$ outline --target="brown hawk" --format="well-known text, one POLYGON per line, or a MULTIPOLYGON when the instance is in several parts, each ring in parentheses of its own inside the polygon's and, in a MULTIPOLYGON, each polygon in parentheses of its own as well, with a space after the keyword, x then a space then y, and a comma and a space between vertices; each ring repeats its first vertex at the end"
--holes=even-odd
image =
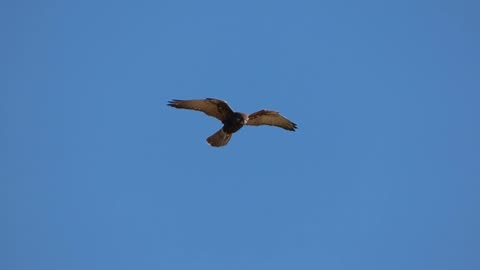
POLYGON ((234 133, 246 125, 254 126, 267 125, 279 127, 291 131, 295 131, 297 125, 275 111, 263 110, 248 115, 243 113, 233 111, 225 101, 211 98, 200 100, 172 100, 166 105, 180 109, 189 109, 203 112, 209 116, 214 117, 221 121, 224 124, 222 128, 211 136, 207 138, 207 142, 212 146, 217 147, 225 146, 229 141, 234 133))

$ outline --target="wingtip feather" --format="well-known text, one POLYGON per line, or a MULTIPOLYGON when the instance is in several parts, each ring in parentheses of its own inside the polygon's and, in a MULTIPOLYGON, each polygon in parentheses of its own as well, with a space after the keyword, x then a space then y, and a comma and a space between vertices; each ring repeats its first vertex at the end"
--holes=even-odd
POLYGON ((168 100, 167 106, 174 107, 174 108, 178 108, 178 104, 177 103, 182 101, 183 100, 173 99, 169 101, 168 100))

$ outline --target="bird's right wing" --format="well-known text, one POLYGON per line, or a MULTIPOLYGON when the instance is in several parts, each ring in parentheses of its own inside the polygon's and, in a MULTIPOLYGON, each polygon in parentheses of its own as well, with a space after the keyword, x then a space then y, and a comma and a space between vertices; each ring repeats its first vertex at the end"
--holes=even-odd
POLYGON ((211 98, 200 100, 177 100, 175 99, 170 101, 167 105, 175 108, 182 109, 187 109, 199 111, 203 112, 208 115, 216 118, 223 122, 227 119, 233 115, 233 111, 228 105, 225 101, 220 100, 211 98))
POLYGON ((295 131, 297 125, 281 115, 277 112, 265 110, 261 110, 252 114, 248 116, 248 120, 246 124, 249 125, 254 126, 267 125, 279 127, 291 131, 295 131))

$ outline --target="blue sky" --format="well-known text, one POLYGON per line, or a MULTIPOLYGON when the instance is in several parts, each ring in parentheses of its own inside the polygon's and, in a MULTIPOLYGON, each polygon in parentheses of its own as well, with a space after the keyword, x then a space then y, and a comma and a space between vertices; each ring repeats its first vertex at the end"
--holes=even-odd
POLYGON ((478 123, 480 94, 480 20, 478 16, 480 5, 475 1, 84 1, 4 1, 0 4, 1 52, 0 214, 0 269, 313 269, 480 269, 480 128, 478 123), (227 147, 219 149, 208 146, 204 140, 221 127, 219 122, 200 113, 176 110, 165 106, 168 99, 187 99, 213 97, 227 100, 234 110, 249 113, 262 109, 276 109, 299 125, 295 133, 269 127, 247 127, 237 132, 227 147))

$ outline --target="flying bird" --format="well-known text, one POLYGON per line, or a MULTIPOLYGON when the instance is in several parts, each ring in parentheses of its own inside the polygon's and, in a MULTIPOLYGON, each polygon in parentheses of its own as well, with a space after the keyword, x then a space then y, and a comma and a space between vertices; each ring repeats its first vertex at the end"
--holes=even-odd
POLYGON ((268 110, 261 110, 249 115, 244 113, 234 112, 225 101, 211 98, 196 100, 180 100, 174 99, 168 102, 168 106, 180 109, 186 109, 200 111, 211 117, 215 117, 223 123, 223 127, 211 136, 207 138, 207 142, 214 147, 219 147, 227 145, 233 134, 239 130, 245 125, 255 126, 266 125, 274 126, 282 128, 286 130, 293 131, 297 130, 297 125, 281 115, 277 112, 268 110))

